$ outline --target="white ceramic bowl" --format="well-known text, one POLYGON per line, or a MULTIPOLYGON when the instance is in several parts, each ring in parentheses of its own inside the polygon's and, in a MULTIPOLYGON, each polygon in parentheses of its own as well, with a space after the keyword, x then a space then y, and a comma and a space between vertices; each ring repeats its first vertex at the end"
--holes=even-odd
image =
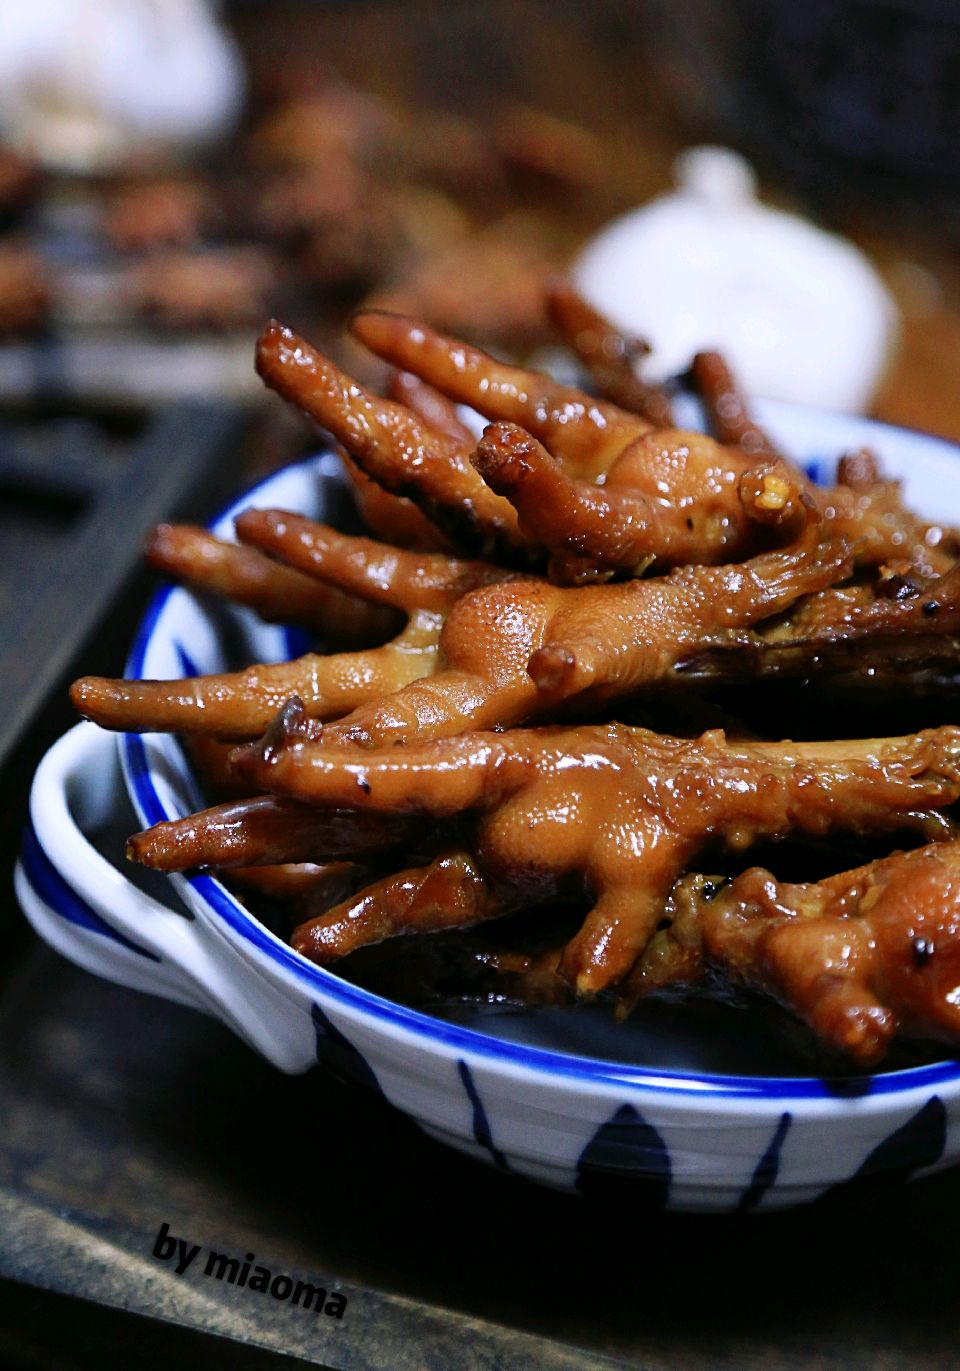
MULTIPOLYGON (((117 739, 83 723, 52 748, 37 772, 17 885, 20 901, 37 930, 62 952, 93 971, 214 1013, 283 1071, 305 1071, 318 1061, 373 1088, 434 1136, 502 1169, 589 1195, 625 1183, 647 1204, 701 1210, 775 1208, 803 1201, 872 1173, 924 1174, 960 1157, 960 1064, 948 1061, 850 1080, 768 1073, 759 1043, 746 1069, 742 1042, 708 1042, 681 1029, 656 1030, 637 1022, 617 1027, 600 1011, 551 1011, 489 1018, 480 1032, 393 1004, 309 963, 262 925, 213 876, 173 875, 168 881, 192 918, 140 890, 88 839, 118 800, 117 739)), ((886 472, 904 478, 908 502, 924 512, 960 523, 960 466, 956 447, 921 435, 786 405, 758 406, 758 417, 815 476, 831 480, 837 454, 866 443, 878 450, 886 472)), ((244 610, 210 609, 181 587, 157 594, 136 637, 127 674, 160 678, 225 669, 239 644, 249 660, 280 659, 300 649, 296 632, 262 624, 244 610)), ((118 748, 129 796, 143 825, 189 813, 201 800, 180 746, 171 735, 123 735, 118 748)), ((322 456, 274 475, 226 512, 214 528, 230 537, 234 514, 248 506, 292 508, 337 521, 344 499, 335 458, 322 456)))

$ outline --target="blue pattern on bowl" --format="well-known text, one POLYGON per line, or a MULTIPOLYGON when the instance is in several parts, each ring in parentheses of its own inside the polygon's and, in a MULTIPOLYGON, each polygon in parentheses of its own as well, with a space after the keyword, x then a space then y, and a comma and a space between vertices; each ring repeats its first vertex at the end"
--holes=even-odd
POLYGON ((500 1170, 509 1171, 510 1167, 505 1155, 494 1145, 489 1121, 475 1082, 466 1061, 459 1059, 457 1063, 458 1074, 471 1105, 473 1117, 473 1136, 478 1145, 487 1151, 495 1167, 500 1170))
POLYGON ((644 1203, 651 1208, 664 1208, 668 1205, 673 1169, 670 1153, 661 1135, 632 1104, 624 1103, 596 1131, 580 1155, 577 1165, 577 1188, 581 1194, 593 1199, 618 1198, 623 1180, 644 1182, 644 1203))
POLYGON ((786 1110, 780 1118, 770 1142, 757 1164, 750 1185, 738 1201, 737 1208, 738 1212, 748 1212, 760 1205, 765 1195, 776 1183, 780 1162, 780 1154, 792 1122, 792 1114, 786 1110))
POLYGON ((941 1099, 934 1095, 910 1118, 900 1127, 882 1139, 862 1162, 850 1178, 825 1192, 824 1199, 876 1181, 881 1174, 886 1182, 904 1182, 919 1170, 935 1166, 944 1155, 947 1139, 947 1112, 941 1099))

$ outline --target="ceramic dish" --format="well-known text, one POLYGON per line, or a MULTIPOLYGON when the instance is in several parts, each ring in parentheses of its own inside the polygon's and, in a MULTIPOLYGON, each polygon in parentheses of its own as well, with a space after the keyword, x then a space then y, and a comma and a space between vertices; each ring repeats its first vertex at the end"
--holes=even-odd
MULTIPOLYGON (((186 814, 201 800, 177 740, 165 735, 111 737, 84 723, 58 742, 38 769, 17 884, 24 910, 42 936, 86 968, 216 1014, 281 1070, 301 1072, 318 1062, 368 1085, 434 1136, 506 1171, 587 1194, 627 1181, 648 1204, 699 1210, 775 1208, 804 1201, 873 1173, 923 1174, 960 1157, 960 1064, 948 1061, 847 1080, 791 1075, 764 1057, 764 1044, 709 1040, 681 1029, 658 1031, 638 1022, 617 1027, 601 1012, 543 1011, 485 1020, 481 1031, 393 1004, 305 961, 250 914, 217 880, 206 874, 160 878, 163 900, 144 890, 99 850, 104 822, 120 804, 118 767, 141 825, 186 814)), ((917 434, 785 405, 757 406, 760 419, 816 477, 831 478, 837 453, 867 443, 879 451, 885 472, 904 478, 910 504, 960 523, 960 468, 955 447, 917 434)), ((211 610, 181 588, 160 591, 141 625, 127 668, 131 676, 172 677, 234 666, 238 649, 248 660, 280 659, 300 649, 296 633, 264 625, 242 610, 211 610)), ((336 522, 344 515, 337 460, 327 455, 279 472, 229 509, 214 528, 229 537, 235 512, 250 505, 292 508, 336 522)))

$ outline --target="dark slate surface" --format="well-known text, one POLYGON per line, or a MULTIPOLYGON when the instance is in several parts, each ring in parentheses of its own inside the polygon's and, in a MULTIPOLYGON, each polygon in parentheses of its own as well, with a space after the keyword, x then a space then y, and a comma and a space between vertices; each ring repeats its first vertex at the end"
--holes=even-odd
POLYGON ((0 1356, 6 1366, 99 1366, 91 1347, 113 1347, 120 1365, 141 1337, 147 1368, 166 1348, 183 1366, 232 1364, 223 1338, 244 1341, 251 1366, 272 1365, 268 1350, 345 1371, 636 1366, 658 1371, 676 1368, 936 1368, 954 1365, 960 1277, 953 1218, 960 1204, 960 1172, 900 1187, 863 1187, 793 1214, 723 1218, 671 1216, 629 1207, 619 1195, 587 1200, 547 1192, 449 1153, 371 1097, 320 1074, 284 1078, 199 1014, 110 986, 71 967, 4 919, 14 941, 0 1002, 0 1275, 93 1304, 60 1299, 49 1317, 37 1292, 17 1299, 0 1289, 0 1356), (250 1250, 268 1268, 341 1288, 349 1298, 342 1323, 203 1276, 198 1264, 210 1248, 242 1257, 250 1250), (151 1254, 163 1222, 205 1251, 181 1279, 151 1254), (148 1316, 164 1325, 107 1314, 101 1304, 148 1316))

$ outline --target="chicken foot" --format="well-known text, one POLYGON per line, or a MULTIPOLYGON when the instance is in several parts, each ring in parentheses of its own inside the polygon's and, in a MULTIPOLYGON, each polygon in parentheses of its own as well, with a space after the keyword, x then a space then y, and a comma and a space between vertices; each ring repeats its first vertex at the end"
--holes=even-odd
POLYGON ((680 882, 670 903, 670 926, 657 934, 623 988, 627 1004, 664 984, 696 980, 709 972, 773 996, 808 1023, 821 1041, 867 1067, 881 1061, 895 1035, 935 1039, 957 1045, 960 1035, 960 843, 957 838, 892 855, 815 883, 782 884, 768 871, 753 867, 727 883, 693 875, 680 882))
POLYGON ((516 580, 476 590, 453 604, 439 637, 439 661, 433 676, 424 675, 391 696, 369 702, 324 730, 324 739, 353 741, 372 746, 419 737, 439 737, 478 728, 509 726, 552 710, 576 697, 589 706, 652 687, 669 676, 676 662, 729 633, 787 609, 799 596, 828 586, 849 572, 849 558, 843 544, 817 545, 817 522, 811 517, 797 544, 734 567, 683 567, 660 579, 562 589, 544 581, 516 580))
MULTIPOLYGON (((438 820, 476 816, 471 851, 487 889, 480 904, 490 915, 565 893, 576 875, 594 902, 579 932, 566 946, 559 969, 580 996, 593 994, 622 980, 649 943, 677 879, 710 840, 742 852, 760 838, 779 838, 794 830, 819 835, 838 829, 857 833, 929 826, 929 814, 960 797, 960 729, 948 727, 902 738, 810 744, 729 742, 719 730, 692 741, 668 738, 622 725, 480 733, 371 751, 346 745, 326 746, 311 735, 308 722, 291 701, 266 740, 237 750, 233 765, 248 782, 313 805, 399 816, 426 815, 438 820)), ((393 916, 372 910, 370 928, 388 927, 393 916)), ((332 935, 324 934, 324 957, 331 955, 332 935)))
POLYGON ((409 613, 408 623, 390 643, 363 651, 325 655, 310 653, 290 662, 250 666, 240 671, 169 681, 128 681, 86 676, 73 684, 70 697, 80 713, 104 727, 124 730, 201 732, 227 738, 249 738, 261 734, 286 699, 297 693, 315 718, 334 718, 395 690, 435 668, 443 613, 470 585, 485 585, 506 573, 486 563, 467 563, 439 554, 415 553, 340 534, 299 516, 269 511, 248 511, 237 520, 239 532, 274 552, 289 551, 311 575, 374 603, 409 613))
POLYGON ((397 630, 395 616, 374 605, 264 557, 255 550, 217 539, 205 530, 190 525, 158 525, 145 546, 146 563, 163 574, 205 592, 211 592, 251 609, 268 623, 295 624, 307 627, 344 646, 366 646, 383 639, 397 630))
MULTIPOLYGON (((763 545, 764 535, 737 496, 741 478, 773 449, 758 438, 753 450, 723 445, 706 436, 677 430, 655 430, 638 416, 572 388, 560 386, 540 373, 511 367, 409 319, 373 310, 355 315, 352 327, 358 338, 385 360, 416 374, 449 397, 474 407, 489 420, 517 425, 543 446, 535 452, 538 498, 544 498, 552 480, 558 487, 552 498, 555 508, 566 508, 570 522, 552 522, 547 542, 542 518, 535 532, 555 561, 554 571, 561 575, 573 541, 575 577, 582 576, 592 557, 597 575, 622 574, 630 566, 605 561, 604 543, 593 546, 589 485, 636 494, 649 503, 669 535, 675 537, 692 518, 697 535, 685 560, 709 563, 746 557, 763 545), (582 527, 576 517, 582 500, 587 523, 582 527)), ((877 482, 860 489, 843 483, 825 491, 811 483, 799 469, 790 468, 791 480, 817 503, 834 536, 848 536, 863 564, 908 559, 926 574, 943 574, 952 563, 941 528, 923 523, 904 508, 896 482, 877 482)), ((624 538, 638 517, 633 501, 610 496, 605 521, 623 521, 624 538)), ((520 511, 520 533, 533 542, 532 499, 520 511)), ((522 502, 523 482, 516 491, 493 481, 496 489, 522 502)), ((607 527, 605 542, 616 541, 616 531, 607 527)), ((671 555, 653 548, 657 557, 669 563, 671 555)), ((779 494, 771 491, 774 513, 779 494)))
POLYGON ((641 416, 657 428, 672 427, 671 403, 662 387, 644 382, 638 374, 636 366, 650 351, 649 345, 641 339, 624 334, 583 299, 568 282, 558 282, 547 293, 548 315, 566 342, 589 372, 601 396, 623 409, 641 416))
POLYGON ((496 556, 529 562, 529 550, 518 531, 516 515, 509 503, 494 494, 469 464, 470 447, 435 429, 402 404, 372 395, 299 336, 273 320, 260 335, 257 347, 257 370, 263 380, 333 435, 363 472, 393 495, 412 498, 431 522, 475 556, 496 556))

